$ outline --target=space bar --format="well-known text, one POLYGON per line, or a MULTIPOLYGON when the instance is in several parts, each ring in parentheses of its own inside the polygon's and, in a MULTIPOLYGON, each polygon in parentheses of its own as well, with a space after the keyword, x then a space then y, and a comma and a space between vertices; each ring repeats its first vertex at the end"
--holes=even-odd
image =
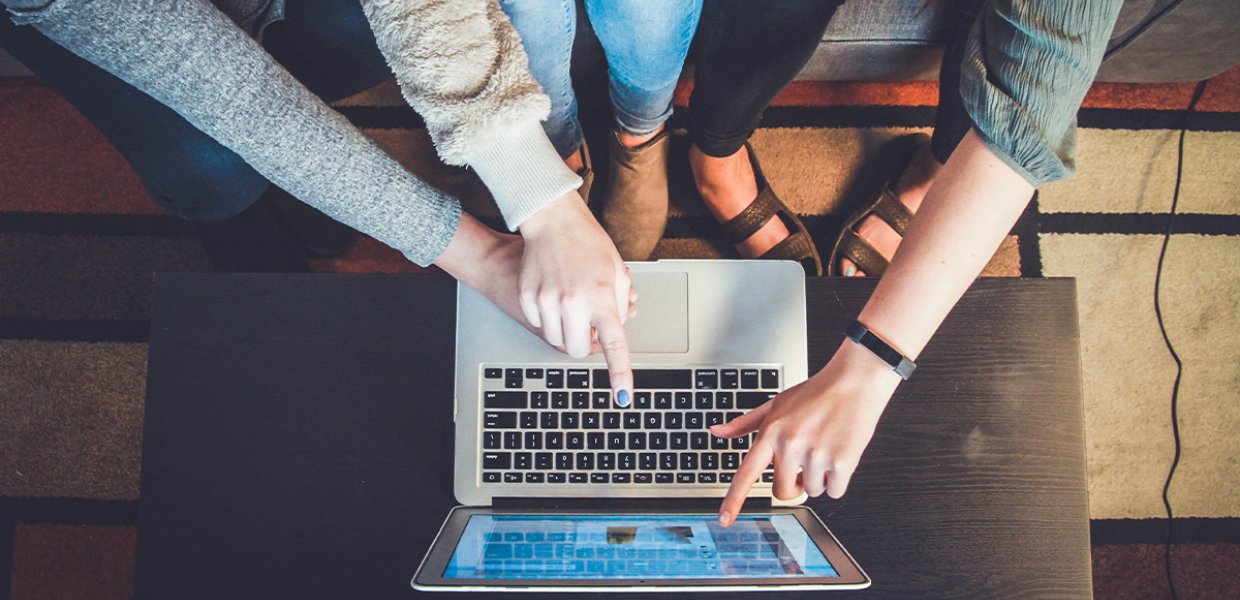
POLYGON ((692 371, 688 369, 634 369, 634 389, 692 389, 692 371))

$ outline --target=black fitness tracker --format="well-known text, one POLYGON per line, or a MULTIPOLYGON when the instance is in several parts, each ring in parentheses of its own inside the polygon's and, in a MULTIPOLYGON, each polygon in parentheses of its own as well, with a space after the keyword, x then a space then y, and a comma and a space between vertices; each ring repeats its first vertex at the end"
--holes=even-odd
POLYGON ((859 322, 854 320, 845 330, 845 335, 851 340, 864 347, 887 364, 904 380, 908 380, 916 368, 916 364, 880 338, 859 322))

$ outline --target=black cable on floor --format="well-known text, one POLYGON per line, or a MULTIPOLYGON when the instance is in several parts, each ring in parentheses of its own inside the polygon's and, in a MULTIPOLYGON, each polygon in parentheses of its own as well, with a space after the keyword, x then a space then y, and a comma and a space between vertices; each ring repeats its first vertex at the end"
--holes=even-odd
POLYGON ((1173 512, 1168 493, 1182 454, 1181 439, 1178 422, 1178 394, 1182 377, 1182 362, 1170 340, 1162 317, 1160 287, 1167 248, 1172 234, 1177 209, 1182 178, 1184 142, 1189 118, 1203 94, 1209 80, 1202 80, 1196 85, 1190 102, 1182 118, 1178 147, 1176 180, 1165 233, 1159 256, 1154 287, 1154 307, 1159 328, 1165 345, 1176 365, 1176 375, 1173 387, 1170 406, 1172 431, 1174 439, 1174 456, 1162 492, 1162 500, 1166 511, 1168 522, 1167 536, 1164 551, 1166 576, 1172 599, 1178 599, 1174 581, 1171 556, 1172 552, 1173 512))

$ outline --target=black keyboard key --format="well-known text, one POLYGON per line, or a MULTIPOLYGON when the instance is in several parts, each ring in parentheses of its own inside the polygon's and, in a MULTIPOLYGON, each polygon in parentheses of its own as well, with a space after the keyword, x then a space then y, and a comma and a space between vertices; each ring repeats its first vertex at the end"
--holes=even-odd
POLYGON ((632 450, 642 450, 646 449, 646 433, 642 432, 630 432, 628 435, 628 448, 632 450))
POLYGON ((636 453, 630 452, 617 453, 617 468, 624 470, 634 470, 636 467, 636 463, 637 457, 636 453))
POLYGON ((484 368, 484 377, 487 379, 499 379, 503 377, 503 370, 500 368, 484 368))
POLYGON ((564 437, 564 433, 560 431, 553 431, 545 433, 545 448, 552 450, 558 450, 563 448, 564 437))
POLYGON ((670 473, 659 473, 655 475, 655 479, 656 483, 663 484, 668 484, 674 482, 674 476, 670 473))
POLYGON ((714 369, 698 369, 695 373, 695 389, 714 389, 718 387, 718 371, 714 369))
POLYGON ((641 469, 645 471, 654 471, 658 464, 658 455, 653 452, 643 452, 638 455, 638 463, 641 469))
POLYGON ((570 431, 566 433, 566 443, 565 445, 567 449, 576 450, 584 449, 584 433, 580 431, 570 431))
POLYGON ((734 396, 733 392, 718 392, 715 399, 716 403, 716 408, 726 410, 730 410, 734 408, 734 396))
POLYGON ((545 477, 543 473, 535 472, 525 473, 525 483, 543 483, 545 477))
POLYGON ((576 469, 583 471, 594 470, 594 454, 589 452, 584 452, 582 453, 577 453, 575 457, 576 461, 576 469))
POLYGON ((504 475, 504 483, 520 483, 523 481, 523 477, 521 473, 513 472, 505 472, 504 475))
POLYGON ((611 482, 618 484, 625 484, 630 483, 631 479, 631 475, 627 473, 614 473, 611 477, 611 482))
POLYGON ((625 449, 626 445, 626 434, 622 432, 617 431, 615 432, 611 432, 607 434, 607 448, 613 450, 618 450, 625 449))
POLYGON ((528 470, 532 468, 532 454, 528 452, 517 452, 513 454, 513 468, 520 470, 528 470))
POLYGON ((683 450, 688 448, 688 433, 681 431, 670 433, 670 447, 674 450, 683 450))
POLYGON ((705 414, 705 426, 708 428, 724 423, 724 415, 720 412, 709 412, 705 414))
POLYGON ((645 429, 660 429, 662 426, 662 415, 657 412, 648 412, 643 415, 643 425, 645 429))
POLYGON ((761 372, 761 387, 765 389, 779 389, 779 379, 778 370, 772 369, 763 369, 761 372))
POLYGON ((705 432, 699 431, 690 434, 690 448, 697 450, 704 450, 708 448, 710 436, 705 432))
POLYGON ((742 416, 745 413, 739 412, 729 412, 725 414, 725 422, 730 422, 742 416))
POLYGON ((606 409, 610 407, 610 392, 602 391, 595 391, 592 396, 592 408, 599 409, 606 409))
POLYGON ((689 484, 694 483, 695 477, 693 473, 676 473, 676 482, 682 484, 689 484))
POLYGON ((521 449, 522 438, 521 433, 517 431, 508 431, 504 433, 504 449, 521 449))
POLYGON ((716 473, 698 473, 698 483, 708 484, 712 484, 716 482, 716 473))
POLYGON ((661 470, 666 471, 673 471, 677 469, 678 464, 677 453, 669 452, 659 453, 659 465, 661 470))
POLYGON ((750 445, 750 439, 748 435, 744 435, 732 439, 732 448, 745 450, 749 449, 750 445))
POLYGON ((776 392, 738 392, 736 395, 736 407, 742 409, 752 409, 762 405, 775 396, 776 392))
POLYGON ((581 391, 574 391, 571 396, 572 400, 571 404, 573 409, 589 409, 589 393, 581 391))
POLYGON ((741 387, 744 389, 759 389, 759 371, 756 369, 741 369, 741 387))
POLYGON ((708 410, 713 408, 714 398, 713 400, 714 393, 710 392, 697 392, 695 395, 695 408, 702 410, 708 410))
POLYGON ((734 477, 734 473, 721 473, 719 476, 719 483, 731 483, 734 477))
POLYGON ((549 407, 549 393, 545 391, 535 391, 530 393, 530 408, 541 409, 545 409, 549 407))
POLYGON ((736 369, 723 369, 720 373, 720 388, 727 390, 734 390, 738 388, 739 384, 739 371, 736 369))
POLYGON ((615 453, 609 452, 601 452, 597 454, 596 466, 598 470, 615 470, 615 461, 616 457, 615 453))
POLYGON ((630 411, 623 413, 623 429, 640 429, 642 424, 642 415, 640 413, 630 411))
POLYGON ((583 429, 598 429, 600 426, 600 415, 596 412, 586 412, 581 414, 581 425, 583 429))
POLYGON ((728 449, 729 445, 729 440, 726 438, 722 438, 711 435, 710 446, 712 450, 724 450, 728 449))
POLYGON ((676 409, 686 410, 692 408, 692 392, 676 392, 674 396, 675 400, 674 404, 676 409))
POLYGON ((668 434, 660 431, 661 432, 652 432, 649 436, 649 448, 656 450, 662 450, 668 448, 668 434))
POLYGON ((580 417, 579 413, 571 412, 566 412, 561 414, 561 429, 576 429, 580 427, 580 417))
POLYGON ((547 473, 547 482, 555 484, 556 483, 564 483, 566 480, 566 475, 563 473, 547 473))
POLYGON ((564 371, 561 369, 547 369, 546 374, 545 383, 547 388, 552 389, 560 389, 564 387, 564 371))
POLYGON ((482 483, 499 483, 501 480, 501 473, 494 471, 488 471, 482 473, 482 483))
POLYGON ((523 384, 523 379, 522 370, 517 368, 509 368, 505 370, 504 385, 505 383, 505 388, 521 388, 523 384))
POLYGON ((551 406, 555 409, 566 409, 569 405, 569 393, 561 391, 551 392, 551 406))
POLYGON ((536 429, 538 426, 538 413, 534 412, 521 412, 520 417, 521 429, 536 429))
POLYGON ((483 452, 483 469, 492 470, 502 470, 511 468, 512 462, 512 457, 511 453, 505 452, 483 452))
POLYGON ((541 379, 544 377, 543 373, 543 369, 539 368, 526 368, 525 371, 525 377, 528 379, 541 379))
POLYGON ((517 413, 511 412, 486 411, 484 414, 484 428, 489 429, 511 429, 516 427, 517 419, 517 413))
POLYGON ((635 473, 633 476, 633 483, 643 484, 652 483, 653 477, 651 473, 635 473))
POLYGON ((499 431, 483 431, 483 449, 497 449, 501 447, 501 436, 499 431))
POLYGON ((559 414, 554 412, 544 412, 540 414, 540 427, 545 430, 558 429, 559 425, 559 414))
POLYGON ((740 460, 740 454, 736 452, 728 452, 720 454, 722 469, 734 471, 739 468, 740 460))
POLYGON ((590 386, 590 371, 586 369, 567 369, 567 387, 573 389, 588 389, 590 386))
POLYGON ((573 453, 567 452, 557 452, 555 455, 555 467, 557 470, 564 471, 569 470, 573 468, 573 453))
POLYGON ((683 426, 683 420, 684 414, 672 412, 665 415, 665 422, 664 429, 681 429, 683 426))
POLYGON ((644 391, 640 392, 635 392, 634 397, 634 409, 651 409, 653 401, 652 398, 652 393, 648 391, 644 391))
POLYGON ((525 432, 524 445, 524 449, 537 450, 542 449, 542 432, 536 431, 525 432))
POLYGON ((683 453, 679 455, 680 470, 687 471, 696 471, 698 468, 698 457, 696 453, 683 453))
POLYGON ((719 467, 719 454, 712 452, 702 452, 700 458, 701 468, 704 470, 717 470, 719 467))
POLYGON ((596 472, 590 474, 590 482, 596 484, 603 484, 608 483, 609 479, 609 475, 606 473, 596 472))
POLYGON ((609 371, 605 369, 594 369, 592 372, 592 388, 598 390, 610 390, 611 386, 609 375, 609 371))
POLYGON ((603 429, 620 429, 622 421, 621 414, 617 412, 607 412, 603 414, 603 429))
POLYGON ((654 398, 654 408, 661 410, 667 410, 672 408, 672 394, 669 392, 656 392, 654 398))
POLYGON ((773 482, 774 478, 774 474, 768 471, 763 473, 762 478, 762 482, 769 483, 773 482))
POLYGON ((534 456, 534 468, 540 470, 547 471, 552 469, 553 465, 553 454, 550 452, 537 452, 534 456))
POLYGON ((569 475, 569 483, 588 483, 588 476, 586 473, 574 472, 569 475))
POLYGON ((635 389, 692 389, 692 371, 688 369, 635 369, 633 372, 635 389))
POLYGON ((686 429, 700 429, 704 428, 704 415, 700 412, 690 412, 684 414, 684 424, 686 429))
POLYGON ((601 432, 591 432, 587 434, 587 449, 595 450, 604 448, 604 434, 601 432))

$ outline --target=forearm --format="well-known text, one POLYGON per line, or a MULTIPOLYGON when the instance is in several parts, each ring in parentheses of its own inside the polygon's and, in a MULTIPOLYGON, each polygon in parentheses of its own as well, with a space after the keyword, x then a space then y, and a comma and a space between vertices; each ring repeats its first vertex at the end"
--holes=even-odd
POLYGON ((937 177, 890 265, 859 317, 860 321, 908 357, 917 357, 950 311, 988 262, 1031 198, 1033 187, 984 145, 971 130, 960 144, 937 177))
POLYGON ((16 20, 33 24, 54 41, 122 79, 183 115, 189 122, 241 156, 265 177, 328 215, 398 249, 418 264, 428 264, 438 256, 456 231, 460 211, 458 202, 415 178, 291 76, 263 50, 215 8, 203 2, 139 0, 83 2, 76 0, 60 0, 42 11, 17 13, 16 20))

